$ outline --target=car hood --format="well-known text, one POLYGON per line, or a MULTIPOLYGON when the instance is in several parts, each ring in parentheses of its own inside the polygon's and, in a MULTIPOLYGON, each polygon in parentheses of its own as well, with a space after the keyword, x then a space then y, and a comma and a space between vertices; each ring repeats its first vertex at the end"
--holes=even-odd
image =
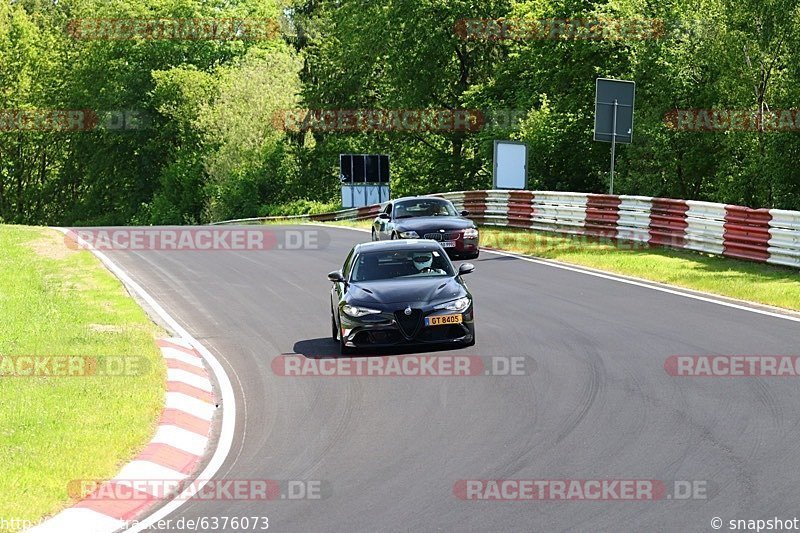
POLYGON ((397 220, 396 225, 398 229, 409 231, 409 230, 418 231, 437 231, 441 229, 448 230, 457 230, 470 228, 474 228, 475 224, 471 220, 461 217, 454 217, 437 216, 433 217, 416 217, 397 220))
POLYGON ((450 277, 415 278, 351 283, 347 297, 349 304, 378 308, 382 310, 387 306, 395 306, 399 304, 411 305, 415 307, 457 299, 466 295, 467 291, 457 278, 450 277))

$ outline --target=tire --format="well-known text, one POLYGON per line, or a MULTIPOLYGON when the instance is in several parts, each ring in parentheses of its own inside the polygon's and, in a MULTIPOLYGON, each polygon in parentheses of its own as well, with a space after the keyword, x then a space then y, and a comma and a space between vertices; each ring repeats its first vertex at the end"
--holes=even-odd
POLYGON ((332 336, 332 340, 335 342, 339 342, 339 337, 338 328, 333 314, 333 310, 331 308, 331 318, 332 336))
POLYGON ((378 241, 377 236, 374 228, 373 228, 371 233, 372 237, 371 240, 374 241, 378 241))
POLYGON ((477 251, 473 253, 465 256, 464 258, 467 260, 477 259, 479 257, 480 253, 480 251, 477 251))
POLYGON ((391 240, 396 240, 398 238, 396 233, 392 233, 391 238, 391 240))

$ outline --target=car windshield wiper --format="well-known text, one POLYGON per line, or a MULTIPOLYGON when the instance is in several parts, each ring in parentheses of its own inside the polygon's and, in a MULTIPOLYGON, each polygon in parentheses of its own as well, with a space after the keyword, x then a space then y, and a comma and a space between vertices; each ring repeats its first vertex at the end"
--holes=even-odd
POLYGON ((396 216, 395 219, 400 219, 411 218, 415 215, 399 215, 401 216, 396 216))

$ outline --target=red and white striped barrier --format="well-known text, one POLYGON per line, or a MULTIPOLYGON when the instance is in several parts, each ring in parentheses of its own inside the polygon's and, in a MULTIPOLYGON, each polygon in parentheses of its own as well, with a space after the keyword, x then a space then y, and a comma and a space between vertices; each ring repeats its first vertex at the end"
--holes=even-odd
POLYGON ((548 231, 556 231, 573 234, 579 234, 584 232, 588 195, 579 193, 545 192, 537 194, 533 193, 534 212, 532 215, 533 229, 548 231))
POLYGON ((693 250, 745 260, 800 267, 800 211, 758 209, 708 202, 634 196, 620 196, 543 191, 500 191, 490 190, 439 194, 435 195, 449 199, 460 208, 469 210, 473 219, 479 224, 505 226, 577 234, 693 250))
MULTIPOLYGON (((800 268, 800 211, 757 209, 709 202, 637 196, 621 196, 566 192, 536 191, 480 190, 443 193, 432 195, 448 199, 459 209, 468 209, 471 218, 478 224, 529 229, 573 235, 580 235, 704 252, 739 259, 800 268)), ((370 219, 377 216, 380 206, 374 205, 331 213, 298 217, 306 220, 323 221, 370 219)))
MULTIPOLYGON (((142 492, 148 490, 148 483, 136 483, 136 489, 130 487, 135 482, 153 482, 152 491, 159 491, 158 482, 179 482, 191 480, 206 453, 216 407, 216 400, 211 380, 200 355, 185 340, 174 338, 157 341, 167 365, 167 389, 164 408, 154 437, 141 453, 112 479, 97 485, 96 490, 71 507, 29 530, 38 533, 81 531, 96 533, 110 533, 125 527, 153 507, 165 502, 163 494, 142 492), (101 493, 103 497, 92 497, 101 493)), ((74 491, 91 480, 75 480, 74 491)))

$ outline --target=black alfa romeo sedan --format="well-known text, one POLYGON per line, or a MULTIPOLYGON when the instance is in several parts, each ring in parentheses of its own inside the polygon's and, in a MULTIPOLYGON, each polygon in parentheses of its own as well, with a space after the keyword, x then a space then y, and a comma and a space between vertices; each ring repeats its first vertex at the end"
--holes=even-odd
POLYGON ((456 270, 441 245, 435 241, 418 238, 358 244, 351 250, 341 270, 329 273, 328 278, 334 284, 331 293, 331 326, 333 339, 339 343, 342 354, 347 354, 358 348, 375 348, 411 344, 447 344, 459 346, 472 346, 475 342, 473 299, 461 276, 475 270, 472 264, 464 263, 456 270))

